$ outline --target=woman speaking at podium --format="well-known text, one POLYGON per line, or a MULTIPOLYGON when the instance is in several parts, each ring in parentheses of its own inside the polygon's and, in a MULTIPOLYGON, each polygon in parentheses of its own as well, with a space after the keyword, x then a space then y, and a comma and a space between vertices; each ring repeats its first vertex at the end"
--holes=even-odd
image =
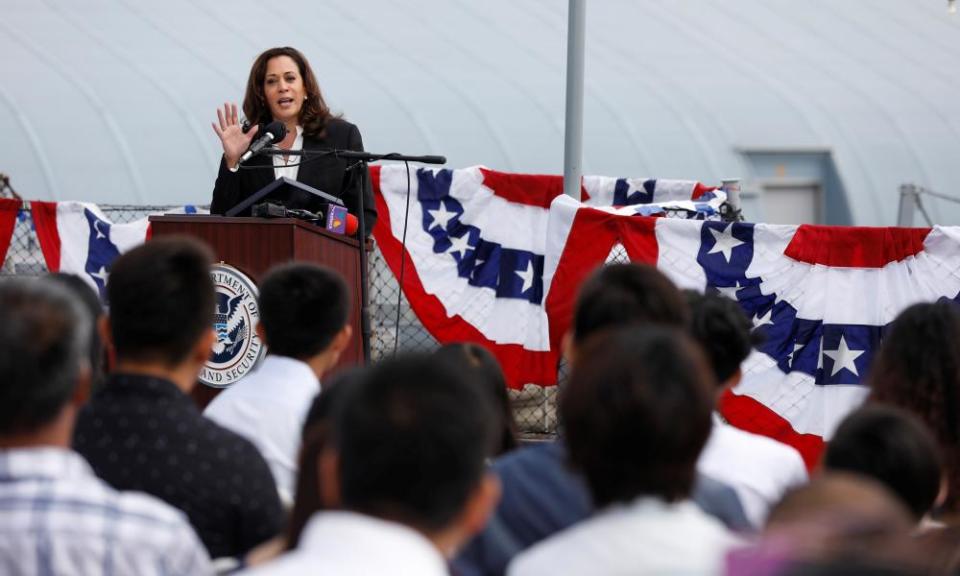
MULTIPOLYGON (((267 50, 258 56, 250 72, 243 103, 243 113, 253 127, 245 134, 239 121, 237 106, 229 103, 217 110, 218 122, 212 125, 223 145, 223 153, 211 203, 211 214, 222 214, 276 179, 285 176, 332 195, 340 197, 351 214, 358 215, 360 203, 360 180, 359 167, 347 170, 355 161, 337 158, 332 155, 289 156, 283 155, 255 155, 239 166, 240 159, 256 137, 259 128, 273 121, 283 122, 287 129, 286 137, 275 144, 278 148, 311 151, 342 149, 363 151, 361 134, 355 125, 332 115, 322 96, 315 76, 304 56, 294 48, 280 47, 267 50)), ((322 203, 319 198, 293 189, 273 196, 271 200, 281 202, 287 207, 316 211, 322 203)), ((365 178, 366 186, 362 192, 366 232, 372 231, 377 215, 369 178, 365 178)))

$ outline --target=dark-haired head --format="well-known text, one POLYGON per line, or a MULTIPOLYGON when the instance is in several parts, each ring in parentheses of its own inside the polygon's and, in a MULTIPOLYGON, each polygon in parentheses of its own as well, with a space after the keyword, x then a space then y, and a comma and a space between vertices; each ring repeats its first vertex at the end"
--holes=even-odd
POLYGON ((259 300, 262 330, 271 354, 291 357, 305 361, 327 350, 339 336, 338 345, 347 345, 350 330, 347 326, 347 319, 350 308, 349 292, 343 279, 333 270, 313 264, 301 263, 290 263, 273 268, 264 278, 260 287, 259 300))
POLYGON ((580 288, 575 308, 573 324, 573 345, 578 346, 599 331, 625 325, 652 324, 682 327, 688 320, 687 304, 682 294, 668 277, 654 267, 642 264, 611 264, 600 268, 589 277, 580 288))
POLYGON ((690 333, 705 351, 719 385, 723 386, 736 383, 730 380, 739 375, 742 362, 746 359, 755 345, 760 342, 759 333, 753 332, 753 325, 737 303, 721 294, 711 293, 704 294, 691 290, 685 290, 684 294, 690 307, 690 333))
POLYGON ((265 83, 268 63, 271 59, 284 56, 292 59, 296 64, 303 82, 306 99, 301 108, 298 122, 303 128, 305 134, 318 137, 323 136, 327 122, 332 115, 323 97, 315 75, 303 54, 292 47, 275 47, 262 52, 254 62, 249 75, 243 104, 243 112, 248 121, 254 124, 269 124, 273 119, 265 94, 265 83))
POLYGON ((64 287, 72 293, 83 305, 92 319, 90 335, 89 356, 91 375, 91 389, 95 393, 101 384, 108 366, 107 355, 97 324, 105 312, 99 297, 93 288, 76 275, 67 273, 52 273, 42 278, 42 281, 51 282, 64 287))
POLYGON ((471 343, 453 343, 442 346, 434 354, 442 360, 450 363, 452 367, 470 372, 475 376, 474 381, 482 387, 483 393, 488 394, 495 409, 497 420, 495 448, 491 456, 498 456, 516 448, 518 444, 518 430, 508 395, 505 377, 498 361, 485 347, 471 343))
POLYGON ((875 405, 869 405, 848 415, 839 426, 829 443, 823 457, 823 465, 826 470, 861 474, 872 478, 883 484, 901 499, 918 521, 933 508, 941 488, 942 472, 937 445, 927 429, 910 414, 894 407, 875 405))
POLYGON ((917 416, 932 432, 939 445, 949 479, 949 491, 945 508, 953 512, 960 512, 960 419, 960 311, 955 303, 945 301, 934 303, 915 304, 903 311, 885 331, 879 353, 874 362, 869 375, 871 401, 898 406, 917 416))
MULTIPOLYGON (((341 500, 346 509, 408 525, 428 535, 441 533, 464 520, 463 512, 483 500, 491 508, 496 498, 490 501, 490 477, 485 475, 485 460, 490 448, 493 419, 489 399, 469 377, 431 356, 412 355, 383 361, 373 366, 360 382, 350 387, 339 412, 336 435, 339 451, 341 500)), ((468 527, 467 531, 476 532, 482 523, 468 527)))
POLYGON ((584 473, 597 506, 629 501, 644 494, 673 502, 688 497, 694 483, 696 461, 710 433, 714 380, 700 348, 678 329, 651 326, 643 330, 624 328, 599 334, 587 341, 581 350, 566 388, 561 391, 559 409, 571 462, 584 473))
POLYGON ((82 304, 65 288, 52 283, 18 279, 0 280, 0 349, 4 350, 0 357, 0 437, 35 433, 54 421, 74 396, 78 383, 85 382, 89 374, 88 350, 92 320, 82 304))
POLYGON ((184 362, 202 339, 211 333, 215 303, 214 285, 210 275, 211 251, 202 243, 186 237, 165 237, 149 241, 123 254, 115 260, 107 287, 111 336, 118 362, 158 363, 172 369, 184 362))

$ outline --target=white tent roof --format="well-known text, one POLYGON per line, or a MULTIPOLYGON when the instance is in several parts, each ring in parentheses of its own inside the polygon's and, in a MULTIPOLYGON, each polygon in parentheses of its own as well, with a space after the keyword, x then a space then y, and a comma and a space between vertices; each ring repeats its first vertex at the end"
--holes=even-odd
MULTIPOLYGON (((450 168, 481 164, 503 171, 562 174, 566 16, 566 0, 424 0, 232 1, 4 0, 0 28, 0 170, 9 174, 16 189, 27 198, 143 204, 208 202, 219 155, 219 144, 210 126, 219 102, 240 100, 250 64, 260 51, 274 45, 295 45, 309 57, 330 105, 360 126, 369 151, 447 155, 450 168)), ((946 1, 837 0, 598 0, 587 4, 584 174, 698 179, 712 184, 731 176, 751 177, 740 150, 824 150, 831 151, 856 224, 895 224, 898 186, 908 181, 945 193, 960 194, 960 107, 953 100, 960 91, 960 15, 947 14, 946 1)), ((960 223, 960 206, 926 201, 941 223, 960 223)))

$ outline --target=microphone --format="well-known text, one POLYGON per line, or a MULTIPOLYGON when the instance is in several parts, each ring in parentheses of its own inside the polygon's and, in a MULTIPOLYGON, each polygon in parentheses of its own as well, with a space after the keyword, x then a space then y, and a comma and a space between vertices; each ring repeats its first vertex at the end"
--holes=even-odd
POLYGON ((327 208, 326 229, 331 231, 349 236, 354 236, 357 232, 359 225, 358 219, 353 215, 349 213, 345 207, 332 204, 328 204, 327 208))
POLYGON ((251 144, 249 148, 241 157, 239 163, 243 163, 266 147, 285 138, 287 133, 286 126, 281 122, 275 121, 268 124, 260 133, 257 139, 251 144))

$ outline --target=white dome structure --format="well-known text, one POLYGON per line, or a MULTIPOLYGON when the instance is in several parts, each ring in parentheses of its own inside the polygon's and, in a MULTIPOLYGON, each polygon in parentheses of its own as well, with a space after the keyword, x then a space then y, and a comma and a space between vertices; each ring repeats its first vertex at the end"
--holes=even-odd
MULTIPOLYGON (((210 125, 224 100, 240 102, 249 68, 258 52, 275 45, 295 45, 309 58, 331 107, 360 126, 368 151, 446 155, 449 168, 482 164, 501 171, 562 174, 567 1, 555 0, 288 1, 283 3, 92 0, 80 2, 4 0, 0 22, 0 167, 24 198, 124 204, 207 203, 221 150, 210 125)), ((587 4, 583 168, 585 174, 693 179, 718 184, 722 178, 741 177, 748 219, 870 225, 895 225, 900 184, 909 183, 960 196, 960 107, 952 101, 960 89, 960 14, 948 14, 946 1, 860 0, 712 0, 664 2, 657 0, 599 0, 587 4)), ((928 198, 924 203, 938 224, 960 224, 960 205, 928 198)))

